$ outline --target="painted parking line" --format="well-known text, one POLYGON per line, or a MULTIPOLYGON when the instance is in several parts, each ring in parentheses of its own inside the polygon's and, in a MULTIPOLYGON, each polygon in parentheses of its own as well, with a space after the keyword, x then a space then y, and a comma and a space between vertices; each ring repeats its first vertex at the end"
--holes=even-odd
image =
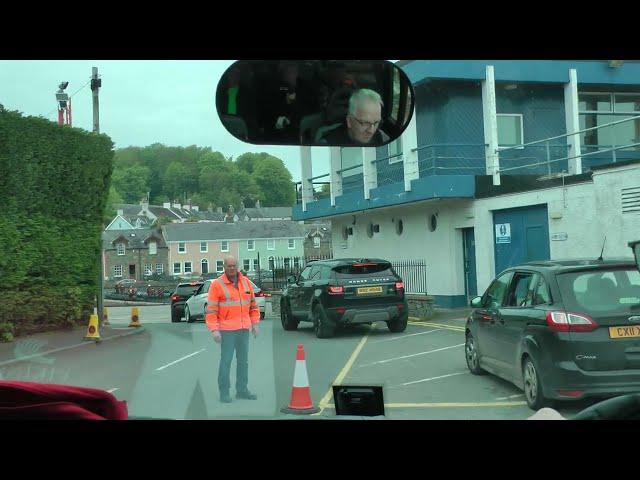
MULTIPOLYGON (((334 381, 332 385, 340 385, 353 365, 357 357, 367 341, 369 336, 370 332, 376 328, 374 324, 367 334, 361 340, 355 349, 347 362, 334 381)), ((323 410, 331 405, 330 401, 333 395, 333 389, 331 386, 322 399, 319 404, 320 411, 314 415, 318 415, 322 414, 323 410)))
MULTIPOLYGON (((444 402, 422 403, 396 403, 384 404, 384 408, 401 408, 405 409, 412 408, 480 408, 505 407, 512 407, 527 406, 526 402, 510 401, 493 401, 491 402, 444 402)), ((332 403, 325 408, 335 408, 332 403)))
POLYGON ((431 334, 429 333, 440 332, 444 330, 442 329, 436 329, 425 332, 422 332, 413 334, 403 335, 396 337, 386 339, 382 340, 376 341, 371 342, 371 344, 376 344, 391 341, 403 339, 414 336, 420 335, 431 334))
POLYGON ((450 377, 469 374, 469 372, 458 372, 460 373, 456 373, 450 374, 434 377, 424 379, 408 382, 401 384, 401 386, 405 386, 415 384, 427 382, 450 377))
POLYGON ((515 398, 523 397, 525 395, 523 394, 515 394, 517 395, 513 395, 504 397, 500 397, 495 400, 497 400, 499 401, 512 399, 515 398))
POLYGON ((465 327, 451 325, 439 324, 427 322, 420 322, 410 321, 409 324, 412 325, 437 328, 444 329, 445 329, 463 332, 466 330, 465 327))
POLYGON ((464 346, 466 344, 458 344, 456 345, 450 346, 424 352, 421 352, 414 354, 397 357, 392 358, 374 362, 369 364, 361 365, 360 368, 365 367, 387 363, 394 361, 430 354, 439 352, 447 350, 464 346))
POLYGON ((156 371, 160 371, 179 362, 205 351, 205 348, 200 350, 192 353, 170 363, 156 369, 156 371))
POLYGON ((120 389, 118 388, 113 388, 109 390, 107 390, 108 393, 112 393, 120 389))

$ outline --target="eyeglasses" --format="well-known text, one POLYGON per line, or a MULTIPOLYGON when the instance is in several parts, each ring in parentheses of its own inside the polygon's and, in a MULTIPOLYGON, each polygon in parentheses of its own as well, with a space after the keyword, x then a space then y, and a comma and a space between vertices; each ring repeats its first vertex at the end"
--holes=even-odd
POLYGON ((366 129, 370 128, 375 129, 377 129, 381 122, 381 120, 374 122, 368 122, 362 121, 357 118, 353 116, 350 117, 355 120, 360 126, 366 129))

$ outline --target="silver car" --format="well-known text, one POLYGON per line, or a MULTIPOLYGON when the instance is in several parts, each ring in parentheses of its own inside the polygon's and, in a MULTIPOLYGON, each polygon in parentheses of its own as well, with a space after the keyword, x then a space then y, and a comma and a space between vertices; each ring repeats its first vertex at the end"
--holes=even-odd
MULTIPOLYGON (((185 321, 190 323, 199 320, 204 321, 209 288, 213 280, 211 279, 205 281, 201 287, 186 301, 184 315, 185 321)), ((254 283, 249 279, 251 282, 260 313, 260 318, 264 320, 265 312, 266 297, 271 295, 264 292, 254 283)))

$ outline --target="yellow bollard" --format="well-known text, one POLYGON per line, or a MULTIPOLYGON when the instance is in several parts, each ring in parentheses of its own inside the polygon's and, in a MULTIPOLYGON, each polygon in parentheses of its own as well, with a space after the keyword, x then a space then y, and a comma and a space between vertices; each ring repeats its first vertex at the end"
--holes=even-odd
POLYGON ((141 325, 139 321, 139 311, 138 307, 132 307, 131 321, 129 325, 129 327, 140 327, 141 325))
POLYGON ((100 341, 100 337, 98 325, 98 318, 96 314, 91 314, 87 332, 86 337, 85 335, 84 340, 91 340, 100 341))
POLYGON ((108 317, 108 311, 107 307, 104 307, 103 312, 103 326, 110 326, 110 323, 108 317))

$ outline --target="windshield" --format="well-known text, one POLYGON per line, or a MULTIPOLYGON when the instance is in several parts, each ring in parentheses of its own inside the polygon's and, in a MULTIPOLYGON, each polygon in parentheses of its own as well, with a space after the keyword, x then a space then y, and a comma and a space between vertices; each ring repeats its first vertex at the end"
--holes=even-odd
POLYGON ((632 269, 591 270, 550 277, 540 262, 632 256, 625 243, 635 238, 640 200, 640 62, 606 60, 334 60, 47 60, 0 60, 0 282, 0 380, 18 380, 99 388, 126 402, 130 417, 182 419, 322 419, 373 412, 386 419, 523 419, 542 406, 559 401, 560 411, 569 417, 600 395, 640 391, 640 367, 633 349, 640 347, 640 274, 632 269), (589 318, 609 315, 608 329, 590 330, 589 318), (574 383, 557 385, 554 380, 570 378, 574 383), (559 310, 558 299, 573 316, 559 310))

